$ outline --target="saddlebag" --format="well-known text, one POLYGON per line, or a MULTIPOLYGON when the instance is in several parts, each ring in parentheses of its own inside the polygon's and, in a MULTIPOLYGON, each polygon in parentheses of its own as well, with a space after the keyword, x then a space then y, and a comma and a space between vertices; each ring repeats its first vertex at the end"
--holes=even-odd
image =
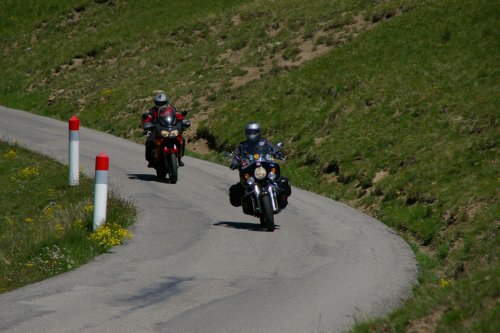
POLYGON ((252 217, 255 213, 252 202, 251 195, 247 195, 242 197, 241 202, 242 207, 244 214, 251 215, 252 217))
POLYGON ((240 182, 236 184, 232 185, 229 189, 229 196, 230 202, 234 207, 238 207, 242 205, 242 198, 244 194, 244 189, 240 182))
POLYGON ((288 204, 288 198, 291 194, 291 187, 287 178, 283 177, 278 183, 278 204, 280 209, 284 209, 288 204))

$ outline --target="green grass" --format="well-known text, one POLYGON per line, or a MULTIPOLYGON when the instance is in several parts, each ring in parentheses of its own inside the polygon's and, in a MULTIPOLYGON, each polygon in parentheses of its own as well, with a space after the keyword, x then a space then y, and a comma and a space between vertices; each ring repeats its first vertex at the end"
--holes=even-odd
MULTIPOLYGON (((113 244, 107 238, 103 238, 101 231, 91 232, 93 215, 93 182, 85 177, 80 177, 80 186, 68 186, 68 171, 67 167, 38 154, 19 147, 0 142, 0 197, 5 198, 0 203, 0 209, 3 213, 0 219, 0 293, 14 289, 73 269, 87 262, 96 256, 109 250, 113 244)), ((129 234, 124 229, 135 220, 135 207, 121 199, 116 195, 110 194, 105 226, 116 225, 114 235, 122 242, 129 234)))
POLYGON ((0 4, 0 66, 5 70, 0 80, 0 103, 61 119, 77 113, 83 124, 136 141, 143 141, 139 114, 152 103, 149 98, 155 89, 166 90, 177 108, 188 109, 197 129, 191 136, 206 139, 214 152, 207 155, 191 154, 223 163, 220 152, 236 145, 242 138, 242 125, 249 120, 261 121, 267 138, 284 142, 288 160, 284 170, 294 185, 343 201, 375 217, 398 231, 414 248, 421 271, 413 297, 388 317, 358 325, 354 331, 418 331, 426 322, 428 331, 498 332, 499 241, 498 106, 500 102, 500 41, 498 4, 492 1, 402 0, 378 1, 209 1, 131 2, 82 0, 62 2, 54 1, 19 3, 11 0, 0 4), (309 43, 317 48, 330 47, 329 51, 302 62, 307 55, 300 50, 309 43), (260 73, 260 78, 233 85, 253 72, 260 73))

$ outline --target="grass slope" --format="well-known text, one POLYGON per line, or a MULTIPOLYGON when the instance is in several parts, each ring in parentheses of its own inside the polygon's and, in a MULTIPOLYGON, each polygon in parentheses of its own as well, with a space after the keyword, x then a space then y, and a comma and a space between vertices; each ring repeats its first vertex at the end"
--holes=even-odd
MULTIPOLYGON (((215 151, 227 149, 240 141, 243 122, 255 119, 263 124, 267 137, 286 142, 288 161, 285 171, 295 185, 344 201, 374 216, 400 232, 413 246, 421 267, 420 281, 413 298, 387 318, 356 326, 355 331, 499 331, 499 280, 498 127, 500 39, 497 27, 500 20, 499 5, 489 1, 325 1, 172 1, 167 5, 160 1, 137 2, 107 1, 33 1, 22 8, 15 0, 0 3, 1 56, 0 103, 63 119, 77 113, 84 124, 134 140, 141 140, 139 113, 151 104, 150 96, 155 89, 165 89, 178 107, 192 110, 194 144, 205 142, 215 151), (21 15, 28 9, 34 15, 21 15)), ((218 154, 196 155, 218 161, 218 154)))
POLYGON ((110 194, 105 226, 91 233, 93 212, 93 181, 85 177, 81 177, 79 186, 68 186, 68 168, 46 157, 18 146, 0 142, 0 198, 0 210, 2 214, 0 218, 0 293, 20 287, 73 269, 87 262, 96 256, 109 250, 113 246, 119 244, 131 234, 123 228, 132 224, 135 218, 135 208, 115 195, 110 194))

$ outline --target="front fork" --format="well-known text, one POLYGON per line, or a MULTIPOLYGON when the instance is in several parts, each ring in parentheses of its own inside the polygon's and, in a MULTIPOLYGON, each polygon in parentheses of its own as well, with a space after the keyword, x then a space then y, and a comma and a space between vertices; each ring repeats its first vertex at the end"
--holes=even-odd
POLYGON ((262 211, 261 202, 260 198, 264 196, 265 195, 269 195, 271 202, 274 215, 275 213, 276 215, 279 211, 279 207, 277 202, 277 198, 275 188, 270 184, 263 190, 262 191, 256 183, 254 186, 254 194, 253 199, 255 210, 259 212, 260 214, 262 211))

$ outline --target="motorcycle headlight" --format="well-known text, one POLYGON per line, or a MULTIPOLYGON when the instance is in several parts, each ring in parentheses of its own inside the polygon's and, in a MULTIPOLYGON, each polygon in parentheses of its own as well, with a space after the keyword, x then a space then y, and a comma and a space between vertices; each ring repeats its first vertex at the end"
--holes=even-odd
POLYGON ((268 176, 270 180, 275 180, 276 178, 276 174, 274 172, 270 172, 268 176))
POLYGON ((164 137, 168 138, 169 137, 177 137, 179 133, 178 129, 176 129, 171 131, 165 130, 161 130, 160 134, 164 137))
POLYGON ((248 185, 252 185, 255 184, 255 179, 252 177, 251 177, 247 179, 247 183, 248 185))
POLYGON ((266 169, 262 167, 258 167, 257 169, 256 167, 254 174, 256 179, 261 180, 265 178, 267 174, 266 169))

